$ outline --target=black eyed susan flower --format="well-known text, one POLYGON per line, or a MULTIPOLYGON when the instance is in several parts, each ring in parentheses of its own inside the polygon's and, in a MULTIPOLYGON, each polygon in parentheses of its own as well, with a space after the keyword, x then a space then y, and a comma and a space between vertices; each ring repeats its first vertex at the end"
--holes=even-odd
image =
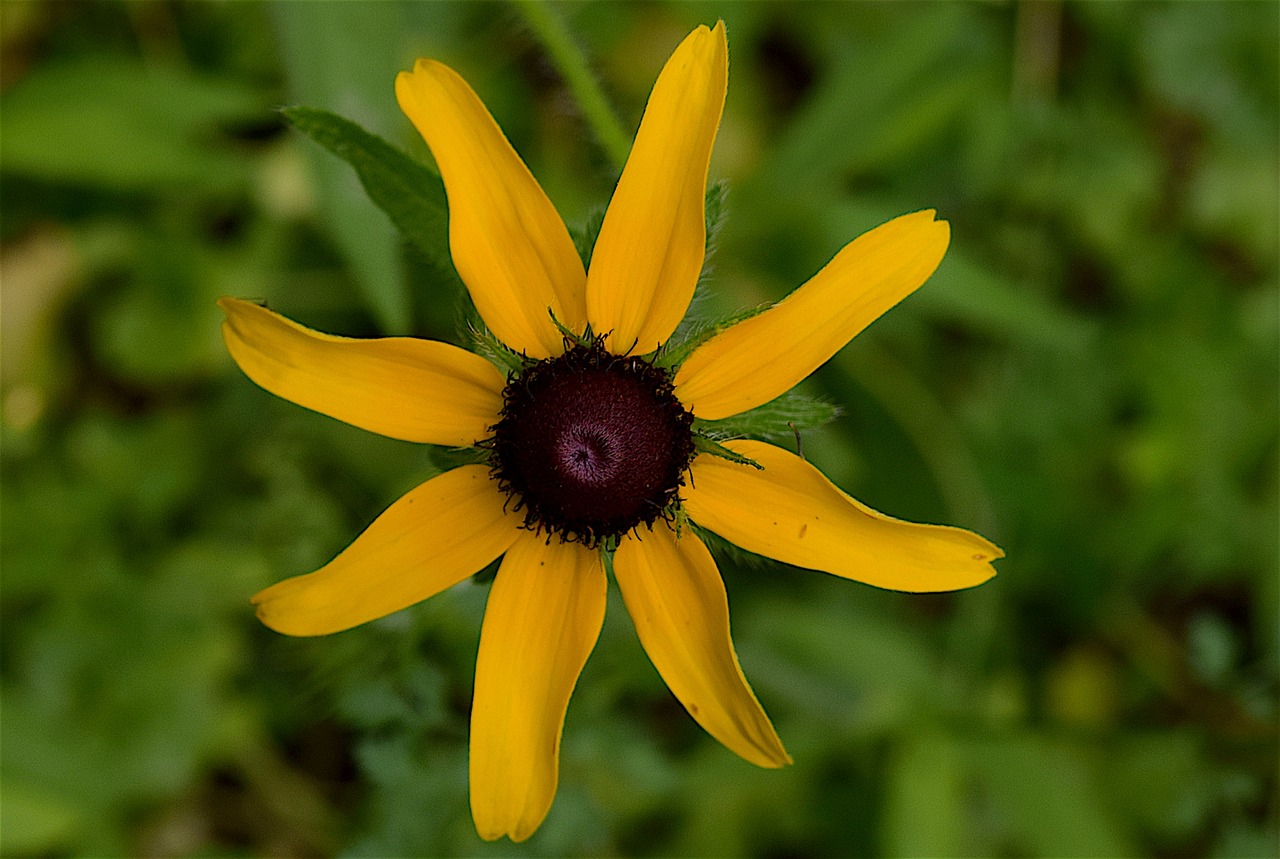
POLYGON ((488 598, 477 660, 470 737, 471 807, 481 837, 524 840, 538 828, 555 798, 561 730, 572 689, 601 629, 606 600, 606 555, 643 646, 674 695, 711 735, 752 764, 778 768, 791 760, 741 672, 730 638, 726 593, 715 562, 689 521, 761 556, 895 590, 919 592, 966 588, 990 579, 999 548, 968 530, 903 522, 875 512, 846 495, 800 456, 758 440, 727 441, 719 450, 697 443, 693 418, 722 419, 767 403, 810 374, 878 316, 921 285, 939 265, 949 241, 949 227, 929 210, 896 218, 853 241, 808 282, 776 305, 703 341, 674 369, 655 362, 688 307, 705 258, 704 197, 710 156, 727 86, 727 43, 723 23, 695 30, 674 52, 655 84, 630 155, 603 222, 587 271, 555 209, 471 88, 447 66, 425 59, 396 79, 397 101, 430 145, 447 191, 452 259, 486 326, 521 361, 505 375, 487 359, 447 343, 408 338, 352 340, 310 331, 253 303, 223 299, 229 353, 252 380, 278 396, 372 432, 409 441, 481 450, 487 462, 463 465, 426 481, 386 509, 351 545, 320 570, 280 582, 253 597, 262 622, 283 634, 330 634, 384 616, 439 593, 502 557, 488 598))

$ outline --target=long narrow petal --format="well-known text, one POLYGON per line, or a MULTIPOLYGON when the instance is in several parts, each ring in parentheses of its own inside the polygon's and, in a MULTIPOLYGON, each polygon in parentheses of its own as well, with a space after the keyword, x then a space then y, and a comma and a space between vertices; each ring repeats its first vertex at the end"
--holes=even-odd
POLYGON ((718 419, 740 413, 776 398, 813 372, 878 317, 923 284, 939 265, 949 243, 949 223, 934 220, 935 211, 927 210, 894 219, 857 238, 837 254, 818 274, 775 306, 716 335, 693 352, 676 373, 676 394, 699 418, 718 419))
POLYGON ((605 610, 607 583, 598 553, 573 544, 548 541, 533 534, 522 534, 508 552, 490 591, 479 645, 471 723, 470 781, 473 818, 480 836, 490 841, 507 834, 517 843, 531 836, 551 808, 557 786, 560 740, 566 709, 574 686, 601 629, 605 610))
POLYGON ((959 528, 909 523, 880 514, 849 497, 806 461, 778 447, 757 441, 728 441, 725 446, 763 466, 763 471, 705 454, 694 461, 690 483, 683 492, 684 508, 694 521, 747 550, 798 566, 819 570, 891 590, 918 592, 947 591, 975 586, 996 575, 991 562, 1003 556, 1003 551, 977 534, 959 528))
POLYGON ((229 353, 248 377, 275 395, 372 432, 399 439, 452 446, 468 446, 491 434, 488 428, 497 422, 505 380, 500 372, 485 359, 450 344, 404 337, 363 340, 338 337, 312 331, 251 302, 223 297, 218 303, 227 316, 222 329, 229 353))
POLYGON ((521 517, 504 511, 504 501, 484 465, 466 465, 432 478, 403 496, 377 518, 349 547, 319 571, 278 582, 253 597, 260 621, 278 632, 299 636, 321 635, 341 631, 392 613, 433 596, 473 574, 508 549, 517 537, 521 517))
POLYGON ((585 272, 565 225, 548 198, 471 87, 455 71, 433 60, 419 59, 412 72, 400 72, 395 85, 399 105, 425 139, 439 167, 448 198, 451 253, 455 265, 486 325, 511 348, 538 359, 561 353, 563 339, 548 315, 549 308, 570 329, 581 332, 585 326, 585 272))
POLYGON ((721 117, 727 86, 727 43, 723 21, 712 30, 699 26, 676 50, 656 81, 629 157, 601 227, 588 274, 587 310, 594 332, 610 335, 607 344, 614 352, 649 353, 669 337, 686 312, 703 264, 706 240, 704 202, 710 155, 721 117))
POLYGON ((763 767, 776 768, 792 762, 743 675, 730 636, 728 602, 723 582, 709 551, 695 535, 687 531, 677 538, 671 529, 660 523, 651 530, 624 537, 614 557, 614 574, 645 651, 674 695, 706 731, 745 760, 763 767))

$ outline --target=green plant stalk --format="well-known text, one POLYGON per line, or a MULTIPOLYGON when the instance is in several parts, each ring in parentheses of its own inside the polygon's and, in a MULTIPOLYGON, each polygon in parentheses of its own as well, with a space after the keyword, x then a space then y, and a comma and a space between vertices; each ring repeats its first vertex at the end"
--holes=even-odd
POLYGON ((608 102, 598 80, 561 19, 539 0, 513 0, 514 4, 536 35, 571 92, 594 136, 616 169, 620 171, 625 164, 630 148, 628 137, 608 102))

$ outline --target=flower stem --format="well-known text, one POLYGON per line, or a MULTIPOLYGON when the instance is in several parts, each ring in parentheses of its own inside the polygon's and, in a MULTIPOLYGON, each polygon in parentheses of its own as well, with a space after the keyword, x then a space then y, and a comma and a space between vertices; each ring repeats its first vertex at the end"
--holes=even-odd
POLYGON ((624 166, 629 150, 628 137, 608 102, 597 78, 588 65, 585 57, 573 40, 563 21, 540 0, 513 0, 515 4, 539 40, 568 87, 599 144, 618 171, 624 166))

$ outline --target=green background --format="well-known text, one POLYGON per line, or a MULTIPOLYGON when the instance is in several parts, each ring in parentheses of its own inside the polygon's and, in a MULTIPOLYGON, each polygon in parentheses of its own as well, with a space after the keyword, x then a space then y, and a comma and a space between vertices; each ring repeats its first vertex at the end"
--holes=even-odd
POLYGON ((711 171, 729 190, 702 314, 718 315, 786 295, 860 232, 899 214, 934 206, 952 225, 952 245, 936 276, 802 385, 845 411, 803 440, 806 455, 850 493, 893 516, 973 527, 1008 551, 995 580, 968 593, 909 597, 733 554, 721 557, 742 664, 796 762, 784 771, 755 770, 706 737, 670 696, 640 648, 617 595, 567 715, 559 796, 543 828, 525 845, 481 843, 469 822, 466 775, 467 711, 486 585, 469 583, 385 620, 321 640, 290 640, 258 625, 246 600, 262 586, 323 565, 394 499, 444 465, 438 451, 372 436, 271 397, 239 374, 220 344, 218 295, 256 298, 311 326, 356 337, 398 332, 454 340, 466 305, 449 268, 403 239, 344 164, 287 126, 276 107, 297 103, 335 111, 427 160, 425 147, 394 104, 392 77, 420 55, 448 61, 477 89, 569 223, 582 224, 606 202, 618 173, 543 46, 537 9, 487 4, 1 3, 2 369, 0 852, 7 856, 234 855, 1268 856, 1277 854, 1277 279, 1280 14, 1273 3, 985 4, 665 3, 551 6, 603 86, 628 139, 663 60, 697 23, 728 22, 731 89, 711 171))

